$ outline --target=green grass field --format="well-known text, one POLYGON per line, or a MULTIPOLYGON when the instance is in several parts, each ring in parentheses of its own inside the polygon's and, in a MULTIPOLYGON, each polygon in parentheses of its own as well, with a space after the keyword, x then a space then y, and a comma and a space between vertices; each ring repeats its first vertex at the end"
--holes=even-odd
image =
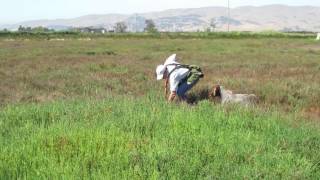
POLYGON ((152 37, 129 36, 125 37, 73 37, 64 36, 64 40, 56 39, 20 37, 16 38, 0 37, 0 179, 144 179, 318 179, 320 175, 320 44, 311 38, 255 36, 242 38, 224 37, 198 38, 194 36, 188 38, 152 37), (235 105, 222 106, 207 100, 203 100, 192 106, 178 103, 170 104, 166 103, 163 96, 163 82, 156 82, 154 73, 156 65, 163 63, 166 57, 173 53, 177 53, 183 63, 197 64, 203 67, 205 76, 190 93, 190 97, 200 98, 201 92, 206 92, 212 85, 219 84, 238 93, 255 93, 260 99, 258 106, 253 108, 245 108, 235 105))

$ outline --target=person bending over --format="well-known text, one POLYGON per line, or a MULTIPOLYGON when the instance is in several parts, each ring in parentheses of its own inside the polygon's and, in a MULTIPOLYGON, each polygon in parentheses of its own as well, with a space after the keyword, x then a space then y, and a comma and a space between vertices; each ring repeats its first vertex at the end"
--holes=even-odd
POLYGON ((171 103, 175 98, 177 95, 181 101, 187 101, 186 92, 190 90, 199 80, 199 79, 203 77, 203 74, 200 67, 195 65, 187 65, 178 63, 176 54, 172 55, 166 59, 165 63, 157 66, 156 71, 157 80, 165 80, 165 97, 167 98, 168 90, 167 92, 168 83, 170 86, 170 94, 167 100, 171 103))

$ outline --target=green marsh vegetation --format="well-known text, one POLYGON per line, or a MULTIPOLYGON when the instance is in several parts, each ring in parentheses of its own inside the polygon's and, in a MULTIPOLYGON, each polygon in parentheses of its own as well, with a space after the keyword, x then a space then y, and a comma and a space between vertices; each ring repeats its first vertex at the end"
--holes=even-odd
POLYGON ((90 39, 80 39, 69 35, 62 41, 43 38, 0 38, 0 170, 0 179, 33 178, 79 178, 156 179, 175 178, 179 179, 256 178, 315 179, 320 176, 320 133, 319 129, 320 97, 320 44, 311 38, 271 37, 244 37, 240 38, 226 37, 211 38, 183 37, 172 38, 168 37, 90 37, 90 39), (200 102, 195 106, 180 104, 168 104, 164 101, 162 83, 155 81, 154 68, 172 53, 177 53, 181 58, 181 62, 201 65, 206 75, 191 92, 192 97, 215 84, 221 84, 237 93, 253 93, 258 95, 261 101, 257 108, 244 108, 232 105, 223 107, 206 100, 200 102))

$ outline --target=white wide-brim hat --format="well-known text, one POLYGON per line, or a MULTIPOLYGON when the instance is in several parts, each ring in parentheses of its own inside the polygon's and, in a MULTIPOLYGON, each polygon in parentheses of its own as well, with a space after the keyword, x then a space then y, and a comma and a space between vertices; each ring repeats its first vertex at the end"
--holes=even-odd
POLYGON ((163 65, 158 65, 156 69, 157 80, 159 80, 163 79, 163 77, 166 67, 163 65))

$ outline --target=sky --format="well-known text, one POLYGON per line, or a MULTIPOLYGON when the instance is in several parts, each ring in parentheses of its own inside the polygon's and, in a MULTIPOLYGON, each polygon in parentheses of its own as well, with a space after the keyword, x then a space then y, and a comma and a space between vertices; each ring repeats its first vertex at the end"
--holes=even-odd
MULTIPOLYGON (((90 14, 108 14, 113 13, 128 14, 149 12, 180 8, 194 8, 210 6, 227 6, 227 0, 157 0, 159 1, 151 0, 0 0, 0 24, 11 23, 16 23, 29 20, 48 19, 69 18, 73 18, 90 14)), ((236 7, 249 5, 254 6, 259 6, 273 4, 280 4, 297 6, 302 5, 320 6, 320 0, 230 0, 231 7, 236 7)))

